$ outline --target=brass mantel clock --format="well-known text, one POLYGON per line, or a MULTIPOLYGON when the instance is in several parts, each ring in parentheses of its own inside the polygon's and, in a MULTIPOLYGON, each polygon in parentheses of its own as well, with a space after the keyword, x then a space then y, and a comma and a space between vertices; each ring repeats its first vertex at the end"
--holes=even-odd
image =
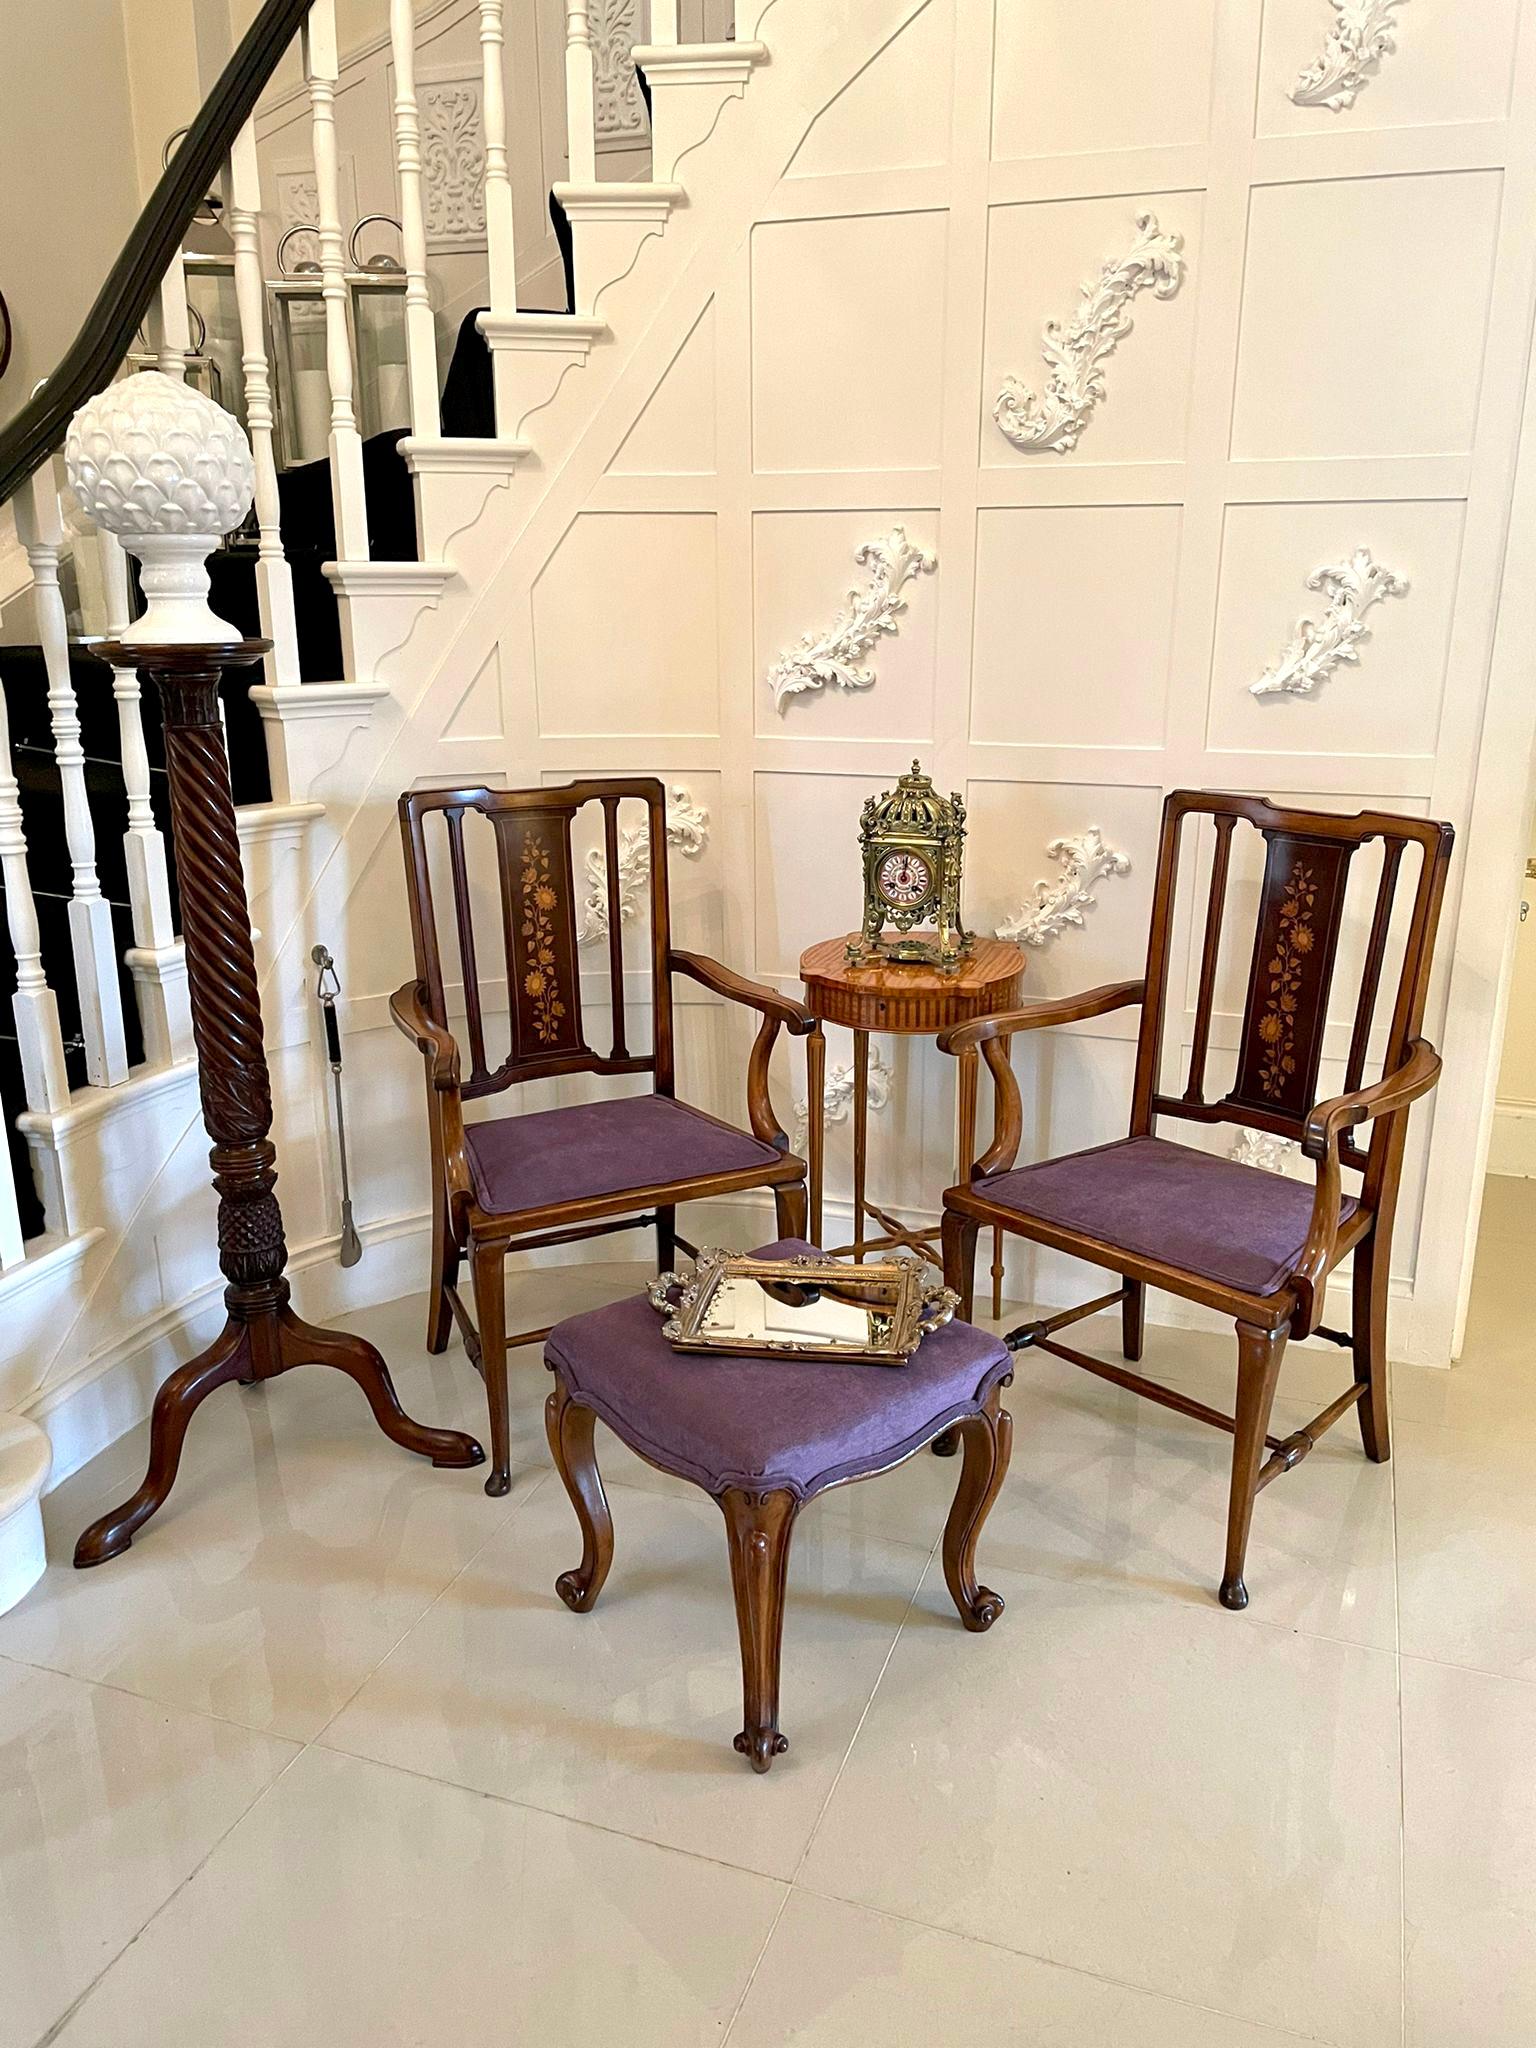
POLYGON ((909 773, 901 778, 895 791, 866 799, 861 817, 860 836, 864 867, 864 914, 861 934, 847 946, 849 962, 866 963, 879 959, 929 965, 953 972, 974 943, 960 922, 960 892, 966 808, 958 794, 943 800, 915 760, 909 773), (918 926, 932 926, 932 933, 914 934, 918 926), (885 937, 887 926, 893 926, 899 937, 885 937))

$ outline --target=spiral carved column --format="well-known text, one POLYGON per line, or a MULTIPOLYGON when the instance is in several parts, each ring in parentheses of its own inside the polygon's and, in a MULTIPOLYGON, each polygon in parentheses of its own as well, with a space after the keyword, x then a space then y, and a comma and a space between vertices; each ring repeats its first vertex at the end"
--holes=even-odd
POLYGON ((187 1425, 203 1397, 228 1381, 259 1382, 305 1362, 332 1365, 359 1382, 385 1435, 443 1467, 477 1465, 485 1455, 473 1437, 418 1424, 401 1409, 382 1356, 361 1338, 307 1326, 290 1308, 282 1218, 276 1195, 275 1149, 270 1141, 272 1104, 253 948, 217 693, 223 668, 253 665, 267 650, 268 642, 252 640, 228 645, 106 647, 104 657, 154 680, 162 697, 172 824, 201 1097, 219 1206, 219 1264, 225 1276, 226 1326, 211 1346, 165 1380, 154 1403, 148 1471, 136 1494, 84 1531, 75 1549, 76 1566, 92 1566, 119 1554, 167 1498, 175 1479, 187 1425))

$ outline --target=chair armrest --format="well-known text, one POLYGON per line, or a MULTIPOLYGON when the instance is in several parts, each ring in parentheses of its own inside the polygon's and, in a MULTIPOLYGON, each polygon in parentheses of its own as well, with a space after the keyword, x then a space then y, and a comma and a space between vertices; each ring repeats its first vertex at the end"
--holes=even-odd
POLYGON ((459 1052, 453 1035, 430 1015, 425 1006, 423 988, 419 980, 404 985, 391 996, 389 1006, 394 1023, 417 1047, 427 1060, 430 1084, 435 1088, 456 1090, 460 1082, 459 1052))
POLYGON ((1042 1001, 955 1026, 938 1036, 940 1050, 954 1055, 1013 1034, 1086 1019, 1142 1002, 1145 994, 1145 981, 1138 980, 1104 985, 1078 995, 1042 1001))
POLYGON ((1316 1190, 1306 1242, 1291 1278, 1299 1299, 1298 1334, 1306 1335, 1314 1325, 1323 1285, 1335 1261, 1341 1202, 1339 1138, 1343 1131, 1360 1123, 1403 1108, 1433 1087, 1441 1069, 1440 1057, 1426 1040, 1415 1040, 1406 1060, 1391 1074, 1371 1086, 1320 1103, 1308 1114, 1302 1139, 1303 1151, 1317 1164, 1316 1190))
POLYGON ((753 1008, 798 1036, 806 1035, 814 1026, 815 1018, 805 1006, 769 987, 736 973, 710 957, 674 949, 669 952, 668 964, 671 971, 680 973, 726 999, 753 1008))
POLYGON ((710 957, 673 949, 668 956, 669 968, 726 999, 758 1011, 762 1018, 749 1058, 747 1080, 747 1109, 750 1126, 757 1139, 787 1153, 789 1142, 770 1098, 769 1071, 772 1052, 781 1025, 798 1037, 813 1031, 817 1021, 805 1006, 735 972, 710 957))
MULTIPOLYGON (((969 1168, 972 1181, 1009 1171, 1014 1165, 1023 1130, 1023 1115, 1017 1080, 1008 1061, 1009 1042, 1014 1034, 1100 1015, 1144 1000, 1145 981, 1107 984, 1075 996, 1046 1000, 955 1026, 938 1036, 939 1048, 958 1057, 962 1063, 962 1101, 975 1104, 974 1074, 979 1050, 992 1074, 995 1092, 994 1134, 991 1145, 969 1168)), ((971 1131, 963 1130, 962 1142, 970 1138, 971 1131)))
POLYGON ((1405 1107, 1435 1086, 1443 1062, 1429 1041, 1420 1039, 1412 1042, 1407 1059, 1391 1074, 1372 1085, 1319 1103, 1311 1110, 1304 1127, 1302 1146, 1308 1157, 1321 1161, 1344 1130, 1405 1107))

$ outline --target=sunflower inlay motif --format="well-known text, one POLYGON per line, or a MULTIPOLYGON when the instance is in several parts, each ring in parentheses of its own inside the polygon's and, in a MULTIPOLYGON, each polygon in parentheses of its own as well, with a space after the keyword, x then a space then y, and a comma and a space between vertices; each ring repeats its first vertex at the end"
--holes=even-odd
POLYGON ((1296 1022, 1305 976, 1305 964, 1316 943, 1314 919, 1318 890, 1314 871, 1301 859, 1291 869, 1279 910, 1275 946, 1267 965, 1268 989, 1257 1032, 1265 1049, 1258 1076, 1265 1095, 1282 1099, 1296 1070, 1295 1049, 1296 1022))
POLYGON ((521 873, 522 913, 520 932, 524 958, 521 984, 530 1004, 534 1030, 541 1044, 558 1043, 561 1021, 567 1014, 558 983, 554 917, 558 904, 549 852, 531 832, 523 840, 521 873))

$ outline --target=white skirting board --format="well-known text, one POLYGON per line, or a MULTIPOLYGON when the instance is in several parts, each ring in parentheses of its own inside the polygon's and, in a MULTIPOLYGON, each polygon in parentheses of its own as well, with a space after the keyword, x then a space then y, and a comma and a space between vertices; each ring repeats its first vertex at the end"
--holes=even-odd
POLYGON ((18 1603, 41 1576, 46 1561, 40 1501, 49 1476, 51 1457, 49 1438, 37 1425, 17 1415, 0 1414, 0 1615, 18 1603))
POLYGON ((1487 1167, 1489 1173, 1522 1178, 1536 1178, 1536 1104, 1499 1102, 1495 1108, 1487 1167))

